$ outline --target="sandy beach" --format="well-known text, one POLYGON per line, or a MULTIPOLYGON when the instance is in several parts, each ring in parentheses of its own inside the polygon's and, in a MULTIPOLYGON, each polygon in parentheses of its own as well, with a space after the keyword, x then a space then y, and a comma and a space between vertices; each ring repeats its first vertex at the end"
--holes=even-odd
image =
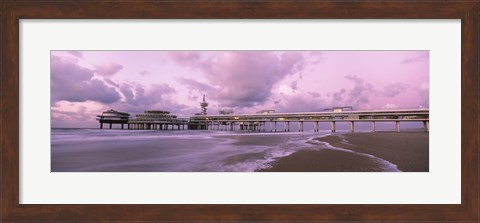
POLYGON ((336 134, 315 139, 323 142, 327 142, 332 146, 353 151, 355 153, 338 150, 328 149, 321 149, 321 144, 318 149, 303 150, 281 158, 273 162, 271 168, 263 169, 256 171, 281 172, 356 172, 379 171, 389 171, 381 168, 382 163, 377 162, 367 156, 357 155, 360 154, 368 154, 386 161, 396 166, 399 171, 408 172, 429 172, 429 134, 425 132, 379 132, 375 133, 354 133, 336 134))

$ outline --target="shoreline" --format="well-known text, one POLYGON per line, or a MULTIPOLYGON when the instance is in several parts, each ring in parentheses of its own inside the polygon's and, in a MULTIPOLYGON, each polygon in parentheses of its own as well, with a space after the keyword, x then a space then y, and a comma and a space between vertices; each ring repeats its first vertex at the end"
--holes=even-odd
POLYGON ((377 132, 375 133, 339 133, 317 138, 313 140, 329 144, 334 147, 340 148, 340 150, 330 149, 320 144, 316 145, 311 149, 302 150, 285 157, 282 157, 271 163, 271 167, 257 170, 261 172, 374 172, 395 171, 382 169, 382 164, 367 156, 370 155, 387 161, 394 165, 402 172, 429 172, 429 136, 428 132, 377 132), (351 150, 355 152, 342 151, 341 149, 351 150), (369 154, 363 156, 359 154, 369 154))

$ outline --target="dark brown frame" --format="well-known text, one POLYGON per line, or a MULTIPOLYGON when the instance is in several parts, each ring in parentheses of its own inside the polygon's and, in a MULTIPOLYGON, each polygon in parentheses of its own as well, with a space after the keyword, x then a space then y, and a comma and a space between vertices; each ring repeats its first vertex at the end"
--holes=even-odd
POLYGON ((374 0, 361 2, 352 0, 332 2, 313 2, 271 1, 267 2, 245 1, 226 2, 205 0, 196 2, 178 1, 155 2, 149 1, 85 1, 79 2, 72 0, 55 1, 47 0, 36 1, 32 0, 0 0, 1 64, 0 88, 1 96, 0 131, 1 147, 1 218, 3 222, 40 221, 48 222, 57 221, 260 221, 432 221, 464 221, 475 222, 479 221, 479 54, 479 20, 480 4, 478 0, 456 1, 379 1, 374 0), (264 205, 25 205, 19 204, 19 19, 34 19, 173 19, 252 19, 256 18, 269 19, 453 19, 461 19, 462 61, 461 66, 461 116, 461 205, 264 205))

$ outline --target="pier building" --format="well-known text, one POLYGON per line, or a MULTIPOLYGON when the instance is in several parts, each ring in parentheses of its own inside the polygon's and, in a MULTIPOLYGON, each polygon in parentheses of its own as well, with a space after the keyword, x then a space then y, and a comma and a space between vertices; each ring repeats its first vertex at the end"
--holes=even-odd
POLYGON ((185 127, 188 123, 188 120, 179 118, 175 115, 171 115, 169 111, 159 110, 147 110, 142 114, 137 114, 135 118, 128 120, 128 129, 137 130, 178 130, 185 129, 185 127))
POLYGON ((287 131, 291 131, 290 124, 298 124, 298 131, 304 131, 304 123, 313 123, 315 133, 319 131, 319 125, 324 123, 329 124, 332 132, 337 132, 336 123, 350 123, 350 128, 351 132, 355 132, 355 124, 359 122, 371 122, 371 132, 376 132, 376 123, 383 122, 388 122, 395 123, 395 130, 400 133, 400 124, 406 122, 419 122, 423 123, 424 130, 429 132, 429 109, 422 108, 418 109, 373 110, 354 110, 349 107, 339 107, 320 112, 305 112, 283 113, 268 113, 246 114, 218 115, 212 115, 194 116, 190 118, 190 122, 195 123, 202 129, 232 131, 238 130, 257 131, 287 131), (283 128, 279 128, 281 123, 283 128))
POLYGON ((112 124, 121 124, 121 129, 124 129, 124 124, 128 124, 130 114, 129 113, 121 112, 116 111, 112 109, 105 111, 100 115, 97 115, 97 119, 95 120, 98 120, 100 124, 100 129, 103 129, 103 125, 104 123, 109 124, 109 129, 112 129, 112 124))

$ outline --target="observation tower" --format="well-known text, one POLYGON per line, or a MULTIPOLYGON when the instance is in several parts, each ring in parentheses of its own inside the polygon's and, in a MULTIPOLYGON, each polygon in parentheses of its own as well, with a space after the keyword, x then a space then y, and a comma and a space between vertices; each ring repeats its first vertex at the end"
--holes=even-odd
POLYGON ((199 114, 203 115, 207 115, 207 110, 208 104, 205 99, 205 95, 203 95, 203 101, 200 103, 201 107, 201 113, 199 114))

